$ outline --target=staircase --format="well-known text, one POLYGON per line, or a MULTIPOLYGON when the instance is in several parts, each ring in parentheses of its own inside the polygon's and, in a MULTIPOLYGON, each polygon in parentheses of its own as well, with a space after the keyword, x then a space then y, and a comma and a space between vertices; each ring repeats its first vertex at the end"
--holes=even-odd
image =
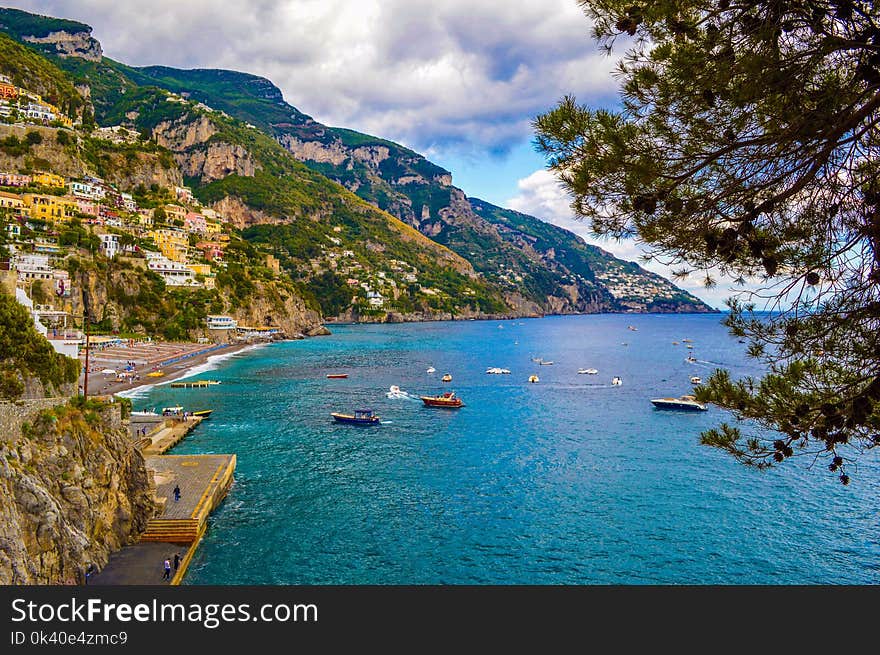
POLYGON ((149 521, 146 531, 141 536, 140 541, 178 543, 192 543, 198 539, 204 526, 200 526, 199 521, 195 519, 168 519, 154 518, 149 521))

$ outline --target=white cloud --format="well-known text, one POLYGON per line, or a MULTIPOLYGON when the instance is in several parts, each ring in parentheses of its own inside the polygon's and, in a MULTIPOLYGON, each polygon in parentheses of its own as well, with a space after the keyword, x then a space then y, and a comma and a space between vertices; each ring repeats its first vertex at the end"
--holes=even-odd
POLYGON ((26 10, 90 23, 107 56, 135 66, 164 65, 185 68, 227 68, 265 76, 281 88, 289 103, 320 121, 396 140, 422 152, 453 145, 499 152, 532 137, 530 121, 568 92, 596 103, 611 102, 617 87, 610 73, 615 61, 602 54, 590 36, 590 24, 574 0, 443 0, 223 0, 150 0, 21 0, 14 6, 26 10))
MULTIPOLYGON (((648 248, 632 239, 616 240, 598 237, 592 232, 588 223, 576 218, 570 206, 571 199, 553 174, 546 170, 539 170, 518 181, 519 192, 504 204, 508 208, 540 218, 545 221, 569 230, 582 237, 587 243, 598 246, 624 260, 637 261, 647 252, 648 248)), ((690 292, 711 306, 721 309, 725 308, 724 301, 742 288, 735 288, 731 280, 722 278, 717 273, 713 273, 718 285, 710 289, 704 286, 702 276, 693 274, 682 280, 674 280, 670 268, 655 260, 639 262, 643 267, 672 281, 678 286, 690 292)))

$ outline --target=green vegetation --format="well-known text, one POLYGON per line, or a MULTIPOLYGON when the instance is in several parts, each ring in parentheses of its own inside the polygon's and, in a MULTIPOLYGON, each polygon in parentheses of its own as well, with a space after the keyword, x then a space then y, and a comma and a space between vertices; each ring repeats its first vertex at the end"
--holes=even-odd
POLYGON ((58 354, 44 337, 37 332, 32 319, 27 310, 16 301, 14 297, 0 289, 0 341, 0 399, 15 399, 20 397, 25 389, 24 381, 30 378, 37 378, 51 392, 59 389, 62 385, 76 382, 80 371, 80 365, 77 360, 58 354))
POLYGON ((91 33, 91 27, 80 22, 34 14, 11 8, 0 8, 0 29, 18 39, 27 36, 44 37, 55 31, 65 31, 72 34, 81 33, 91 33))
MULTIPOLYGON (((46 58, 14 40, 5 34, 0 33, 0 72, 10 77, 15 85, 23 87, 40 94, 47 101, 55 105, 68 116, 75 116, 85 103, 74 87, 68 76, 46 58)), ((16 10, 0 9, 0 24, 5 24, 4 13, 16 10)))

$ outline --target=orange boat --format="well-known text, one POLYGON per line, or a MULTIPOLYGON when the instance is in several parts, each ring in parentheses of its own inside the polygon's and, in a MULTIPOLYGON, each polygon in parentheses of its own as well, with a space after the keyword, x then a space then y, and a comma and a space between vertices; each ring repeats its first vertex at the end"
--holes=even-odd
POLYGON ((461 408, 464 404, 462 400, 455 395, 455 392, 447 392, 439 396, 422 396, 420 397, 426 407, 461 408))
POLYGON ((330 379, 343 379, 348 377, 348 374, 327 374, 326 377, 330 379))

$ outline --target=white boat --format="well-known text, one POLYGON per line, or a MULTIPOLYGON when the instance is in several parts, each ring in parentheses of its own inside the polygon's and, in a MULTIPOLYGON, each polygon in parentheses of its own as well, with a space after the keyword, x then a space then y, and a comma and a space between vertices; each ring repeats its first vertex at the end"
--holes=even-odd
POLYGON ((539 382, 539 378, 538 376, 533 374, 528 379, 529 382, 532 383, 537 383, 539 382))
POLYGON ((696 363, 697 361, 697 359, 696 358, 692 356, 688 356, 685 360, 689 363, 696 363))
POLYGON ((432 366, 433 367, 429 367, 426 372, 430 374, 436 372, 436 369, 432 366))
POLYGON ((593 375, 598 374, 598 370, 593 368, 589 368, 587 369, 580 369, 578 370, 578 374, 586 374, 593 375))
POLYGON ((627 328, 631 331, 637 331, 637 328, 631 325, 627 328))
POLYGON ((701 377, 697 376, 692 376, 691 375, 690 380, 692 384, 700 384, 703 382, 702 381, 701 377))
POLYGON ((555 363, 552 361, 540 361, 539 364, 542 365, 552 365, 555 363))
POLYGON ((498 367, 491 367, 486 370, 486 374, 509 374, 511 370, 507 369, 498 367))
POLYGON ((614 386, 618 386, 622 385, 622 381, 620 377, 616 376, 614 376, 611 383, 614 386))
POLYGON ((707 411, 706 405, 697 401, 695 397, 691 395, 684 395, 678 398, 656 398, 651 400, 652 404, 658 409, 666 409, 688 411, 707 411))

